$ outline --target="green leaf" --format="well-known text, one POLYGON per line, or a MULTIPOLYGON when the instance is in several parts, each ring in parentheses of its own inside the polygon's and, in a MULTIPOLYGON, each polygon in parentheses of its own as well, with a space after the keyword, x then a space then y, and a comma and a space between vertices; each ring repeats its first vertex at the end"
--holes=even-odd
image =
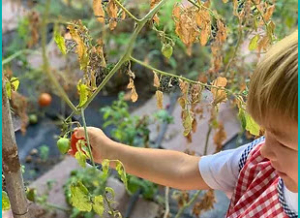
POLYGON ((65 39, 62 37, 58 31, 55 31, 54 34, 54 40, 56 43, 59 49, 62 53, 64 55, 66 55, 67 52, 66 51, 65 39))
POLYGON ((246 127, 245 129, 251 133, 253 135, 258 136, 260 131, 260 127, 253 119, 248 113, 245 113, 246 123, 246 127))
POLYGON ((102 170, 104 175, 108 175, 109 169, 109 165, 110 161, 108 159, 104 159, 102 162, 102 170))
POLYGON ((85 103, 87 101, 89 92, 88 91, 88 87, 84 84, 81 83, 81 81, 79 81, 79 85, 78 83, 77 87, 79 94, 80 97, 79 102, 79 107, 83 106, 85 103))
POLYGON ((8 98, 11 99, 12 94, 12 90, 10 82, 6 82, 5 84, 6 92, 8 98))
POLYGON ((28 190, 26 192, 26 196, 29 201, 35 202, 37 193, 36 190, 37 189, 32 188, 28 188, 28 190))
POLYGON ((116 171, 117 171, 121 179, 124 184, 126 189, 128 189, 127 179, 125 170, 123 164, 119 161, 117 161, 116 167, 116 171))
POLYGON ((2 211, 4 211, 9 210, 11 206, 10 207, 10 203, 7 193, 4 191, 2 191, 2 211))
POLYGON ((90 200, 90 198, 89 193, 86 187, 80 182, 76 182, 76 183, 71 184, 70 188, 71 194, 71 198, 70 198, 72 206, 73 206, 79 210, 82 211, 86 212, 90 212, 92 209, 92 203, 90 200))
POLYGON ((162 54, 167 58, 169 59, 172 55, 173 51, 173 47, 171 45, 167 44, 163 44, 162 48, 161 49, 162 54))
POLYGON ((80 166, 84 168, 86 167, 86 157, 81 150, 78 150, 75 155, 75 157, 77 160, 80 166))
POLYGON ((96 213, 100 216, 102 216, 104 212, 104 200, 102 195, 97 195, 99 196, 95 196, 93 199, 93 206, 92 204, 93 209, 95 212, 96 213))
POLYGON ((246 122, 245 111, 241 108, 239 108, 239 111, 238 116, 241 122, 241 125, 243 129, 246 129, 246 122))
POLYGON ((249 50, 252 51, 256 49, 257 49, 258 45, 258 40, 259 42, 260 36, 259 35, 255 35, 251 40, 248 47, 249 50))
POLYGON ((12 77, 10 81, 13 89, 15 91, 17 91, 20 83, 18 78, 16 77, 12 77))

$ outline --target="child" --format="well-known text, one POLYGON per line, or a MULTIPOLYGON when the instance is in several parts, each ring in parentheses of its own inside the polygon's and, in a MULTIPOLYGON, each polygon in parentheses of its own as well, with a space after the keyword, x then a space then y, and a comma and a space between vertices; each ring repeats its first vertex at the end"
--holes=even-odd
MULTIPOLYGON (((236 149, 228 150, 216 154, 201 157, 191 156, 180 152, 167 150, 138 148, 124 145, 111 140, 98 128, 88 127, 88 132, 95 162, 100 163, 104 159, 119 159, 124 165, 127 173, 143 178, 162 185, 184 190, 207 189, 216 189, 224 191, 232 199, 226 217, 233 218, 240 217, 244 218, 251 217, 259 218, 276 217, 298 217, 298 95, 298 30, 272 47, 259 64, 251 79, 250 89, 247 104, 247 110, 261 127, 265 129, 265 136, 236 149)), ((78 128, 75 133, 76 137, 84 137, 84 128, 78 128)))

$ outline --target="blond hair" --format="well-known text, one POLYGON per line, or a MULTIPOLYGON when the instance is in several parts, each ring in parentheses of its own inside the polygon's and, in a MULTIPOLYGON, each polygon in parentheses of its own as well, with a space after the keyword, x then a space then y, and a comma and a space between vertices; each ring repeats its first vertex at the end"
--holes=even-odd
POLYGON ((269 121, 266 119, 272 119, 277 118, 278 115, 285 119, 289 119, 298 123, 298 29, 296 31, 274 45, 266 54, 263 59, 258 65, 255 71, 251 77, 248 97, 247 102, 247 110, 254 119, 259 123, 265 123, 269 121))

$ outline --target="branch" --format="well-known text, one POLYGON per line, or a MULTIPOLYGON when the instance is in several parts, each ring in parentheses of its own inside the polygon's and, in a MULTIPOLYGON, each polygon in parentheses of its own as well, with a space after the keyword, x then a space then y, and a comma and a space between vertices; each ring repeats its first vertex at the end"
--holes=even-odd
POLYGON ((188 0, 188 2, 189 2, 195 6, 196 7, 200 9, 202 9, 202 8, 209 11, 212 16, 217 19, 217 15, 215 15, 215 14, 211 9, 206 7, 202 5, 199 5, 192 0, 188 0))
POLYGON ((130 17, 138 23, 141 21, 137 18, 129 11, 117 0, 114 0, 115 3, 120 7, 121 7, 124 12, 130 17))
POLYGON ((240 97, 238 96, 243 96, 243 95, 239 93, 235 93, 232 91, 228 89, 221 87, 209 84, 203 83, 199 81, 195 81, 184 77, 182 76, 177 75, 160 70, 153 67, 143 62, 132 57, 130 57, 130 60, 137 63, 162 75, 169 76, 175 78, 177 78, 192 84, 198 84, 207 88, 211 88, 210 89, 214 88, 218 90, 222 90, 229 94, 233 95, 236 98, 240 97))
POLYGON ((2 66, 3 66, 8 63, 12 61, 14 59, 23 54, 30 53, 39 53, 39 52, 28 49, 23 49, 25 50, 21 50, 11 55, 3 60, 2 61, 2 66))

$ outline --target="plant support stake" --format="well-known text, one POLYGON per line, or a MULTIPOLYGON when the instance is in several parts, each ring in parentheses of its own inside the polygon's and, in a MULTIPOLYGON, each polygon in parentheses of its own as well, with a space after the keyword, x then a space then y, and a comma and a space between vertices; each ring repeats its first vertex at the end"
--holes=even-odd
POLYGON ((21 171, 21 167, 18 154, 18 150, 15 138, 15 133, 13 127, 12 119, 11 114, 10 107, 6 92, 5 83, 2 79, 2 132, 2 154, 3 172, 5 177, 7 193, 11 204, 11 208, 13 213, 14 218, 30 218, 28 210, 28 202, 25 194, 25 190, 22 176, 21 171))

